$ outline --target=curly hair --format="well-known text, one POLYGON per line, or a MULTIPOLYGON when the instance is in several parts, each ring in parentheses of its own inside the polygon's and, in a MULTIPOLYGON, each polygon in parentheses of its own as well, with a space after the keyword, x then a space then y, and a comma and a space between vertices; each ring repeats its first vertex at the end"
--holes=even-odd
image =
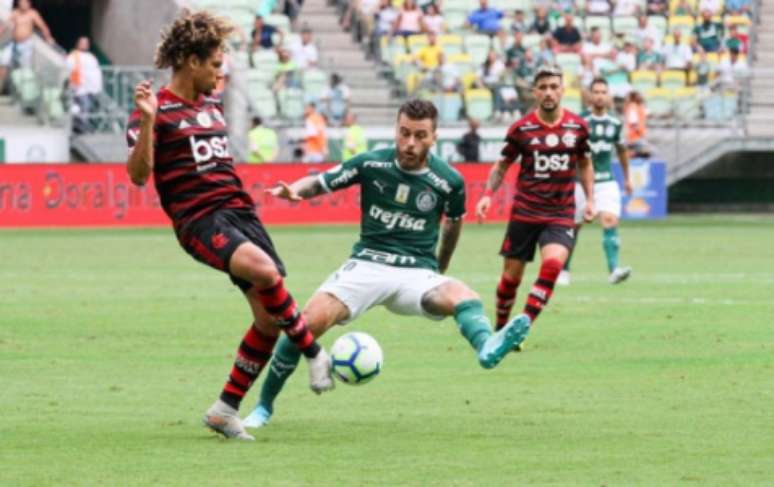
POLYGON ((398 117, 399 119, 401 114, 405 114, 409 119, 417 121, 427 119, 431 119, 434 130, 437 125, 438 112, 437 109, 433 103, 429 101, 416 99, 408 100, 399 108, 398 117))
POLYGON ((154 62, 157 69, 171 68, 176 70, 182 67, 189 56, 196 55, 200 60, 205 60, 217 49, 224 48, 228 37, 233 32, 234 28, 227 20, 213 15, 205 11, 191 12, 187 10, 183 10, 178 18, 168 27, 161 32, 161 40, 157 47, 154 62))

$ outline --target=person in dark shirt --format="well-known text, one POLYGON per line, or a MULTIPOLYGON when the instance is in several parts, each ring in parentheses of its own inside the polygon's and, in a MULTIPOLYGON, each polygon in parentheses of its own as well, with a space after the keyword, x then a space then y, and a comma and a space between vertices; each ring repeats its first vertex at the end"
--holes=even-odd
POLYGON ((564 13, 564 24, 562 27, 558 27, 553 33, 553 37, 557 42, 556 52, 569 52, 580 53, 581 49, 581 41, 582 39, 579 31, 574 25, 574 19, 573 15, 569 13, 564 13))
POLYGON ((530 27, 529 32, 538 34, 543 35, 550 32, 550 23, 548 18, 547 11, 544 6, 536 9, 536 12, 534 20, 530 27))
POLYGON ((477 131, 479 127, 479 122, 473 118, 469 118, 468 121, 469 127, 469 131, 465 133, 456 147, 457 151, 462 157, 464 162, 480 162, 480 153, 479 149, 481 141, 481 138, 477 131))
POLYGON ((259 48, 270 49, 282 44, 284 36, 281 30, 269 24, 266 24, 262 16, 258 15, 255 17, 253 29, 251 33, 251 39, 250 50, 251 52, 259 48), (277 42, 275 44, 274 34, 278 34, 277 42))

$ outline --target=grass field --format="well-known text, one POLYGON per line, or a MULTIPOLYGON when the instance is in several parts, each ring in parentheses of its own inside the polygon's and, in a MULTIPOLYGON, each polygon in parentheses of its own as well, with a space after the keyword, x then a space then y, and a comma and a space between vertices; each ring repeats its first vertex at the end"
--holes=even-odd
MULTIPOLYGON (((249 317, 244 300, 223 275, 195 263, 179 249, 169 230, 0 231, 0 486, 91 485, 474 485, 771 485, 774 481, 774 217, 673 217, 665 222, 623 225, 623 260, 636 270, 631 281, 617 288, 607 285, 598 227, 588 227, 581 235, 571 288, 560 288, 528 339, 526 352, 511 355, 494 372, 481 369, 453 323, 394 317, 378 308, 348 327, 372 333, 381 343, 386 359, 383 374, 363 388, 341 386, 320 398, 308 392, 303 364, 278 402, 274 421, 251 443, 225 442, 202 428, 200 418, 220 390, 249 317)), ((302 302, 346 256, 357 232, 354 227, 271 229, 290 271, 289 286, 302 302)), ((490 311, 500 262, 496 255, 503 227, 469 225, 449 271, 478 289, 490 311)), ((322 340, 326 346, 345 330, 337 329, 322 340)), ((254 404, 254 391, 242 406, 245 414, 254 404)), ((520 289, 518 310, 526 292, 520 289)))

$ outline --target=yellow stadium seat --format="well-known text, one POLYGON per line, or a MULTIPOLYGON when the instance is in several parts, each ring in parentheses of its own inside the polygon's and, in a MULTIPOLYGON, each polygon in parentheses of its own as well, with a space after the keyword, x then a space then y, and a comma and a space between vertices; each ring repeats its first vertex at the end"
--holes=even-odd
POLYGON ((438 37, 438 42, 442 49, 444 53, 447 57, 456 54, 463 53, 463 39, 461 35, 446 34, 438 37))
POLYGON ((474 118, 478 120, 488 120, 493 115, 493 105, 491 92, 487 89, 469 89, 464 92, 464 100, 468 117, 474 118))
POLYGON ((700 110, 701 102, 698 89, 694 87, 683 87, 674 91, 673 95, 673 99, 675 114, 680 118, 685 120, 690 119, 697 119, 700 115, 700 110))
POLYGON ((475 82, 477 81, 478 77, 477 73, 473 72, 470 72, 463 74, 462 79, 463 86, 465 90, 471 89, 475 82))
POLYGON ((676 30, 681 30, 683 36, 688 36, 692 35, 692 32, 695 25, 694 17, 690 16, 672 16, 669 20, 669 26, 668 28, 670 32, 674 32, 676 30))
POLYGON ((655 117, 664 117, 670 115, 673 109, 672 104, 674 97, 674 90, 666 88, 652 88, 644 92, 645 100, 651 115, 655 117))
POLYGON ((413 35, 407 37, 407 46, 410 52, 414 53, 423 47, 429 44, 427 35, 421 34, 413 35))
POLYGON ((630 77, 631 83, 634 89, 642 92, 643 91, 657 87, 658 74, 654 71, 650 70, 637 70, 630 73, 630 77))
POLYGON ((681 88, 686 86, 686 75, 685 71, 679 70, 666 70, 661 73, 660 77, 660 81, 661 87, 666 88, 675 88, 673 89, 681 88))
POLYGON ((569 110, 576 113, 580 113, 582 109, 582 96, 580 91, 576 89, 566 89, 562 101, 562 105, 569 110))

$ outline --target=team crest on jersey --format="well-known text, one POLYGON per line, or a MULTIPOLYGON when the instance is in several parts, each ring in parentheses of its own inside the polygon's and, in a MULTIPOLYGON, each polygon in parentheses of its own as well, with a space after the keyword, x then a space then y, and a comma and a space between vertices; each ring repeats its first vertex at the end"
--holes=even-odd
POLYGON ((201 127, 206 128, 212 128, 213 122, 211 116, 206 112, 199 112, 196 117, 197 122, 201 127))
POLYGON ((405 184, 399 184, 396 193, 395 197, 395 201, 399 203, 404 204, 409 200, 410 187, 405 184))
POLYGON ((576 143, 577 139, 577 135, 573 132, 568 131, 563 134, 562 139, 563 144, 567 147, 570 148, 574 147, 576 143))
POLYGON ((416 197, 416 205, 419 210, 423 212, 428 212, 432 210, 436 207, 437 203, 437 198, 436 194, 431 191, 423 191, 416 197))
POLYGON ((548 134, 545 138, 545 144, 549 147, 554 147, 558 146, 559 142, 559 138, 556 134, 550 133, 552 134, 548 134))
POLYGON ((613 138, 612 137, 614 136, 615 132, 615 127, 611 125, 607 127, 606 133, 607 137, 613 138))

